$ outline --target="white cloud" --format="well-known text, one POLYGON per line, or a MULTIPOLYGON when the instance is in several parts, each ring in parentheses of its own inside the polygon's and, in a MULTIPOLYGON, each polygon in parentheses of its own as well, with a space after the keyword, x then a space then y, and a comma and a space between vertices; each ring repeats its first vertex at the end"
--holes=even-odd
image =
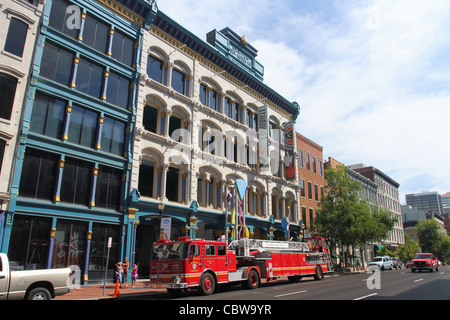
POLYGON ((444 193, 450 190, 450 170, 448 170, 450 126, 450 56, 450 21, 448 17, 450 2, 446 0, 382 0, 307 2, 310 7, 305 7, 304 1, 248 1, 226 0, 214 1, 176 0, 159 3, 160 9, 202 39, 209 30, 228 26, 243 36, 259 51, 258 60, 265 66, 265 82, 290 101, 298 101, 302 109, 297 124, 298 131, 323 146, 325 157, 331 156, 347 164, 362 162, 377 167, 401 184, 400 191, 406 193, 429 189, 444 193))

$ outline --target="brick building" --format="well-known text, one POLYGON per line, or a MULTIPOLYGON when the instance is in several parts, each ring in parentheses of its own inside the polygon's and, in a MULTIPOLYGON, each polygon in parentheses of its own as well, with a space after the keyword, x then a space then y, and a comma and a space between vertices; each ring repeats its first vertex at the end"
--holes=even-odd
POLYGON ((303 222, 309 231, 317 211, 319 202, 324 192, 325 180, 323 166, 323 147, 309 139, 299 133, 296 133, 298 156, 299 161, 298 166, 300 201, 300 218, 303 222))

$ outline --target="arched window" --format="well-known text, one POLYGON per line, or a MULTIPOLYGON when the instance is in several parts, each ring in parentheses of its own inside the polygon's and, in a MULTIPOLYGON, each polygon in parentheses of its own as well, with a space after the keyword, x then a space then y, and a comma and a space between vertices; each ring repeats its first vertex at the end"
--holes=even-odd
POLYGON ((207 121, 202 121, 201 125, 199 129, 199 139, 198 143, 201 150, 204 152, 214 155, 221 156, 223 153, 223 145, 224 145, 222 133, 220 129, 211 123, 207 121))
POLYGON ((150 159, 146 159, 141 161, 139 172, 139 176, 138 189, 141 195, 141 196, 156 198, 155 191, 156 188, 155 183, 155 179, 156 175, 155 171, 156 167, 154 161, 150 159))
POLYGON ((172 70, 172 76, 171 85, 173 89, 179 93, 184 95, 186 96, 190 96, 190 81, 189 70, 182 64, 178 62, 175 62, 175 66, 172 70))
POLYGON ((190 144, 189 135, 188 129, 189 131, 189 113, 183 108, 175 105, 172 109, 169 119, 169 124, 168 133, 169 137, 178 142, 182 142, 186 144, 190 144))
POLYGON ((271 208, 272 212, 271 213, 274 217, 275 219, 280 220, 284 217, 281 216, 283 215, 282 210, 283 205, 282 200, 282 193, 277 188, 273 188, 275 189, 272 189, 271 204, 271 208))
POLYGON ((197 187, 197 200, 200 205, 208 208, 215 209, 220 209, 222 204, 221 196, 222 192, 222 185, 221 178, 219 173, 213 169, 204 167, 201 171, 198 176, 197 187))
POLYGON ((166 198, 170 201, 176 202, 180 202, 180 185, 179 181, 181 176, 180 175, 180 170, 176 167, 174 167, 170 166, 167 171, 166 184, 166 198))
POLYGON ((153 133, 157 133, 158 126, 159 110, 159 109, 151 105, 147 105, 144 107, 143 118, 143 123, 144 129, 153 133))
POLYGON ((148 56, 147 67, 147 73, 151 79, 152 79, 160 83, 165 84, 165 83, 167 76, 167 68, 165 68, 165 63, 159 59, 151 55, 148 56))

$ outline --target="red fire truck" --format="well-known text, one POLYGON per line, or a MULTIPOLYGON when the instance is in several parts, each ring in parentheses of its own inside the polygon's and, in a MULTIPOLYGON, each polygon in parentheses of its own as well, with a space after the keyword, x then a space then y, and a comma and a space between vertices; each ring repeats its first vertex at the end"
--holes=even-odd
POLYGON ((292 242, 250 239, 246 238, 233 241, 228 245, 223 241, 210 241, 202 239, 191 239, 187 237, 181 237, 177 241, 159 240, 153 245, 150 266, 150 283, 155 284, 166 285, 169 293, 175 295, 190 288, 198 288, 205 295, 212 294, 219 284, 242 284, 245 288, 254 289, 258 287, 262 279, 271 280, 281 277, 286 277, 293 282, 299 280, 305 276, 312 276, 318 281, 327 273, 332 272, 331 258, 325 240, 320 237, 307 238, 305 242, 292 242))

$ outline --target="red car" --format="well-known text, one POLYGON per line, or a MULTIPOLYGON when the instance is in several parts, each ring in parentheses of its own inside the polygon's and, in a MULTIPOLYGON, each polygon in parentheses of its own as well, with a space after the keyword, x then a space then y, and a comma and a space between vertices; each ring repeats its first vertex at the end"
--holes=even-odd
POLYGON ((415 270, 419 270, 420 272, 423 270, 430 270, 432 273, 434 270, 438 271, 438 259, 431 253, 418 253, 411 262, 411 266, 412 272, 415 272, 415 270))

